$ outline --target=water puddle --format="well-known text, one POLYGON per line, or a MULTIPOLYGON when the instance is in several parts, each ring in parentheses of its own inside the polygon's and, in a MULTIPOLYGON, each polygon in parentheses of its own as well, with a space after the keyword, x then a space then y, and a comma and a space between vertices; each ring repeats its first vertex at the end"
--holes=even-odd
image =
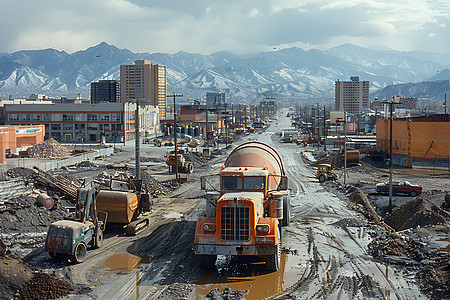
POLYGON ((205 271, 195 286, 193 291, 188 299, 195 299, 204 298, 212 290, 217 288, 222 292, 226 288, 236 291, 247 291, 243 298, 250 300, 253 299, 261 299, 280 294, 283 290, 297 281, 300 275, 304 270, 300 264, 300 257, 293 255, 281 254, 281 262, 280 269, 276 272, 266 271, 264 262, 260 262, 250 263, 247 269, 240 270, 231 276, 226 277, 220 276, 220 274, 205 271))
POLYGON ((176 212, 170 212, 172 213, 168 213, 164 215, 163 214, 163 218, 170 219, 175 219, 182 218, 183 216, 183 214, 176 212))
POLYGON ((450 253, 450 238, 440 238, 435 241, 437 242, 447 242, 442 244, 446 246, 444 246, 439 248, 439 250, 444 251, 448 253, 450 253))
POLYGON ((140 263, 149 263, 150 259, 148 256, 142 257, 135 256, 131 254, 127 253, 121 253, 123 254, 118 254, 110 256, 104 261, 103 266, 107 274, 129 274, 137 268, 140 263))

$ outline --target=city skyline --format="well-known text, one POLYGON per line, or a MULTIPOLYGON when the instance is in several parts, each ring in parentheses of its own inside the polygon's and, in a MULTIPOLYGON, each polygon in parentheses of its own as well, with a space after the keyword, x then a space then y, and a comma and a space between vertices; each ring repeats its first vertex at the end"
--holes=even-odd
POLYGON ((351 43, 371 49, 391 49, 401 51, 424 50, 432 52, 449 52, 450 46, 449 31, 450 3, 444 1, 408 0, 394 1, 377 0, 345 1, 327 1, 323 0, 307 1, 197 1, 181 2, 177 1, 99 0, 94 2, 82 0, 75 3, 45 0, 38 2, 26 0, 3 3, 0 21, 0 52, 12 52, 20 50, 53 48, 71 53, 104 41, 122 48, 127 48, 135 52, 154 52, 173 53, 183 51, 207 54, 222 50, 238 53, 248 53, 293 47, 325 49, 346 43, 351 43))

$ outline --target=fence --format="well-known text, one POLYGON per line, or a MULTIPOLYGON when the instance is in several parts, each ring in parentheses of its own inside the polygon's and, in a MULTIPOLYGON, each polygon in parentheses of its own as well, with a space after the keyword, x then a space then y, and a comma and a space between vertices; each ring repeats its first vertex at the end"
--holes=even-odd
POLYGON ((450 160, 449 162, 449 157, 441 156, 432 156, 428 155, 425 157, 414 157, 412 160, 412 167, 415 168, 419 168, 438 169, 449 169, 450 164, 449 166, 450 160))
MULTIPOLYGON (((36 165, 40 170, 48 171, 53 169, 57 169, 65 166, 69 166, 74 165, 83 161, 89 160, 93 160, 98 157, 108 156, 114 153, 114 147, 108 147, 84 153, 57 160, 50 160, 39 159, 41 160, 33 159, 24 159, 18 162, 17 167, 22 167, 31 168, 36 165)), ((4 165, 2 169, 6 170, 7 166, 4 165)))

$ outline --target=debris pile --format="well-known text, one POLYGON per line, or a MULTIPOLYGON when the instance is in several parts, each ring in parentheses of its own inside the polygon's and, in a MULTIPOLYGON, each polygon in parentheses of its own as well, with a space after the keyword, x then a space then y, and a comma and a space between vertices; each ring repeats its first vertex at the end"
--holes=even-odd
POLYGON ((210 291, 206 297, 209 299, 213 300, 226 299, 244 299, 245 294, 249 293, 248 292, 248 291, 237 290, 233 290, 227 287, 222 291, 221 291, 217 288, 214 289, 210 291))
POLYGON ((35 173, 32 169, 21 167, 18 167, 14 168, 7 170, 6 175, 10 177, 8 178, 12 178, 31 179, 35 174, 35 173))
POLYGON ((27 150, 27 156, 34 158, 46 158, 50 159, 61 158, 69 156, 71 153, 67 148, 63 146, 55 140, 53 138, 49 138, 43 142, 35 145, 27 150))
POLYGON ((430 195, 426 194, 407 202, 400 206, 395 208, 392 213, 385 216, 384 221, 393 228, 398 231, 414 228, 418 226, 425 227, 423 226, 450 223, 450 213, 437 206, 425 198, 430 195))
POLYGON ((18 292, 20 299, 57 299, 70 293, 70 291, 74 289, 66 282, 53 277, 45 273, 40 272, 35 274, 32 279, 23 286, 18 292))
POLYGON ((388 232, 393 230, 383 222, 382 222, 380 218, 370 203, 366 194, 360 189, 356 187, 350 186, 346 192, 348 197, 350 201, 359 205, 360 210, 368 220, 373 222, 378 225, 384 227, 388 232))

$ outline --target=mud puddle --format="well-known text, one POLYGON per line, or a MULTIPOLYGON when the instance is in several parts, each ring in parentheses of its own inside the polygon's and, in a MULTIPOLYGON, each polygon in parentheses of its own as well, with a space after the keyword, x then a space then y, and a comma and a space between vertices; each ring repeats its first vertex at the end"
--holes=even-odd
POLYGON ((122 253, 120 254, 116 254, 109 257, 104 261, 102 269, 104 269, 104 274, 109 275, 119 275, 128 274, 132 272, 137 269, 140 264, 148 264, 151 259, 147 256, 141 257, 137 256, 127 253, 122 253))
POLYGON ((205 271, 194 287, 188 298, 189 299, 204 299, 212 290, 217 289, 221 291, 228 288, 234 291, 243 291, 245 299, 262 299, 282 293, 288 287, 295 283, 303 272, 305 267, 302 267, 299 256, 287 254, 281 254, 281 262, 280 269, 276 272, 266 271, 264 262, 258 262, 250 263, 245 266, 239 265, 229 274, 224 275, 220 265, 224 263, 219 256, 217 264, 219 271, 205 271))

